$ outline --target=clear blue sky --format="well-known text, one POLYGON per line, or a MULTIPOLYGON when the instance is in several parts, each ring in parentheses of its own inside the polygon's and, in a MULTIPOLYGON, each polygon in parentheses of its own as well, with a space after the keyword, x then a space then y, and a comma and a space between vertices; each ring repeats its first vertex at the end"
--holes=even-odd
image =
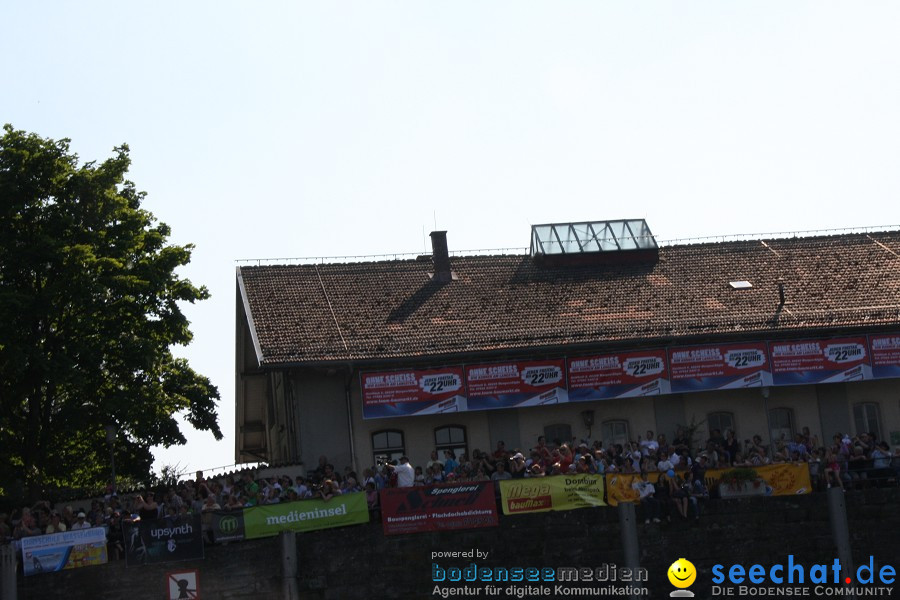
POLYGON ((900 8, 897 2, 769 1, 622 2, 436 1, 284 2, 9 2, 0 3, 0 121, 53 138, 68 137, 83 160, 104 160, 123 141, 133 149, 131 179, 148 194, 145 206, 173 228, 173 241, 198 246, 184 275, 212 290, 212 300, 187 308, 196 341, 180 352, 221 389, 220 421, 227 438, 217 444, 209 433, 190 432, 188 446, 157 451, 158 463, 197 469, 233 463, 235 259, 419 252, 425 247, 423 232, 446 228, 451 250, 528 246, 530 224, 630 217, 646 218, 659 239, 896 224, 900 221, 900 8))

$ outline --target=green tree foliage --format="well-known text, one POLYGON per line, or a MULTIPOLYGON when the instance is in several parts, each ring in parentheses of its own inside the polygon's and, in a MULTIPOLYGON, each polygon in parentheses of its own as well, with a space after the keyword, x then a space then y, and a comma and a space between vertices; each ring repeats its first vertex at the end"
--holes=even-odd
POLYGON ((182 412, 193 426, 222 438, 216 415, 217 388, 170 352, 173 345, 188 345, 192 334, 178 303, 207 299, 208 291, 175 274, 177 269, 190 261, 192 247, 166 244, 170 229, 140 207, 145 194, 124 178, 131 163, 126 145, 114 149, 114 156, 103 162, 79 165, 66 140, 50 140, 6 126, 0 142, 0 487, 12 488, 17 481, 32 499, 55 487, 92 486, 109 480, 109 453, 104 426, 116 425, 116 467, 123 476, 146 481, 152 463, 151 446, 186 443, 173 415, 182 412))

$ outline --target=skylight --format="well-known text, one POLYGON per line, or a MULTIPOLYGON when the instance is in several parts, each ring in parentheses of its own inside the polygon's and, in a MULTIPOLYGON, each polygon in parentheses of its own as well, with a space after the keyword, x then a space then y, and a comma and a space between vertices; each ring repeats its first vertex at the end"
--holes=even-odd
POLYGON ((645 220, 641 219, 623 220, 536 225, 532 226, 531 255, 557 255, 617 252, 629 250, 656 250, 658 246, 645 220))
POLYGON ((748 281, 744 280, 736 280, 734 281, 730 281, 729 284, 733 289, 741 290, 744 289, 749 289, 753 287, 752 283, 748 281))

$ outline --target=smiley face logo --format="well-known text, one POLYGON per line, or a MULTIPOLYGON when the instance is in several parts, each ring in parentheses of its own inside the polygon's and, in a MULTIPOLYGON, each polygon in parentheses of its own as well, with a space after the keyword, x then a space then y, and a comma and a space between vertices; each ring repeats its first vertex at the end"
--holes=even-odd
POLYGON ((669 567, 667 572, 668 578, 671 584, 677 588, 687 588, 694 583, 697 574, 696 569, 691 562, 684 558, 680 558, 669 567))

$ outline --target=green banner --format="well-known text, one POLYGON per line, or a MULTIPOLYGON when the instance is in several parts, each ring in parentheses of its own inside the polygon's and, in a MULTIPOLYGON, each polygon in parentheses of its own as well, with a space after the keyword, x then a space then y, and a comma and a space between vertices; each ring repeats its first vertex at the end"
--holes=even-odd
POLYGON ((313 499, 294 502, 259 506, 244 509, 245 538, 250 539, 273 536, 284 530, 308 531, 369 522, 369 516, 365 493, 357 492, 334 497, 329 500, 313 499))

